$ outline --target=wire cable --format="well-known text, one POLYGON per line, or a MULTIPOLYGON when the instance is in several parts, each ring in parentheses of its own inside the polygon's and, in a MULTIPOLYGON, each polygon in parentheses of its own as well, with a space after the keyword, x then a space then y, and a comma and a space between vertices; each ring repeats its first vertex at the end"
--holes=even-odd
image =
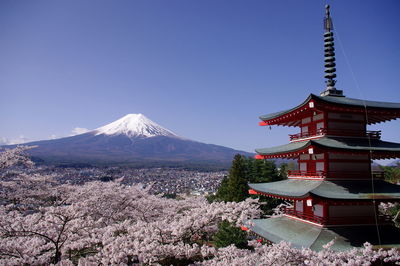
MULTIPOLYGON (((364 107, 366 123, 366 127, 369 123, 368 114, 368 111, 362 90, 361 89, 358 81, 349 60, 344 48, 343 44, 341 40, 337 26, 335 24, 335 32, 337 36, 338 41, 347 66, 349 69, 354 82, 358 93, 361 97, 364 107)), ((370 149, 369 150, 369 157, 371 161, 369 165, 370 169, 371 180, 372 196, 373 207, 374 211, 375 225, 376 227, 379 246, 381 246, 381 238, 378 221, 378 207, 376 206, 374 176, 372 172, 372 149, 371 138, 367 136, 368 141, 370 149)))

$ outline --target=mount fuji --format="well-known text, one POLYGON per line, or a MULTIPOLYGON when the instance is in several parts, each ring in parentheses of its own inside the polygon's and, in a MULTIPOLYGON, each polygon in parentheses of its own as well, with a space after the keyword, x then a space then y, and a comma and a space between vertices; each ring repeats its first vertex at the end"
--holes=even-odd
POLYGON ((248 156, 252 154, 217 145, 202 143, 184 138, 161 126, 141 114, 129 114, 111 123, 88 132, 74 136, 57 139, 32 142, 24 144, 38 146, 29 151, 30 155, 38 161, 42 161, 46 163, 69 164, 73 163, 104 164, 164 165, 187 164, 226 164, 230 162, 235 154, 239 153, 248 156))

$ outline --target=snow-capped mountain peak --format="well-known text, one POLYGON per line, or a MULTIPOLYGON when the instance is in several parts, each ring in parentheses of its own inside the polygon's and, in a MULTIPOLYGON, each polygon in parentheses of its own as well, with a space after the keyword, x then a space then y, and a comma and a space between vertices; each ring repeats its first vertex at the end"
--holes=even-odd
POLYGON ((129 114, 111 123, 101 127, 94 130, 96 135, 125 135, 131 137, 138 137, 142 138, 158 136, 167 136, 178 137, 176 134, 169 130, 164 128, 156 123, 152 121, 142 114, 129 114))

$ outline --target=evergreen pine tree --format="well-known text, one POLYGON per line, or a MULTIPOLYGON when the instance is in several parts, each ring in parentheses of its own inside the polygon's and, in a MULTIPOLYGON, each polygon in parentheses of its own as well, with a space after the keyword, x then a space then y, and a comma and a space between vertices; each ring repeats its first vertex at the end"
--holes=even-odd
POLYGON ((226 201, 233 201, 237 202, 245 200, 248 196, 248 182, 246 174, 247 174, 245 157, 237 153, 234 158, 232 165, 229 172, 228 187, 229 194, 226 201))
POLYGON ((279 172, 279 176, 281 180, 286 179, 287 179, 287 174, 289 169, 289 165, 285 163, 284 163, 280 165, 279 172))
MULTIPOLYGON (((237 202, 242 201, 249 197, 248 190, 248 183, 259 183, 275 181, 282 179, 280 172, 276 167, 274 161, 261 160, 257 160, 253 158, 244 156, 237 154, 234 158, 228 176, 224 177, 215 196, 208 197, 209 201, 217 200, 224 201, 233 201, 237 202)), ((268 201, 268 199, 264 199, 264 201, 268 201)))
POLYGON ((216 233, 214 237, 215 245, 218 248, 225 247, 230 245, 233 244, 238 248, 248 248, 247 241, 247 233, 240 228, 234 226, 227 221, 223 221, 219 224, 218 229, 219 229, 217 233, 216 233))
POLYGON ((224 176, 216 193, 215 198, 216 199, 222 201, 229 201, 228 199, 228 195, 230 194, 228 182, 228 177, 226 176, 224 176))

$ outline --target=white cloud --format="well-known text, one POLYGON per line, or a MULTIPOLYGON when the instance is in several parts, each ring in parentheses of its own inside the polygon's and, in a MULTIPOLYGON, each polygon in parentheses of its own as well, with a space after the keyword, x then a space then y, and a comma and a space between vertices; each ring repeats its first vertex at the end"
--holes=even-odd
POLYGON ((7 145, 8 143, 8 139, 4 138, 5 137, 0 137, 0 145, 7 145))
MULTIPOLYGON (((0 137, 0 145, 12 145, 21 144, 34 141, 33 139, 28 138, 23 135, 19 135, 21 136, 14 138, 10 138, 0 137)), ((90 131, 89 129, 78 127, 77 127, 73 129, 69 135, 70 136, 72 136, 82 134, 90 131)), ((66 136, 58 136, 54 134, 53 134, 46 138, 44 139, 51 140, 61 138, 66 136)))
POLYGON ((71 136, 82 134, 83 134, 90 131, 89 129, 78 127, 74 128, 71 132, 71 136))
POLYGON ((11 139, 6 138, 2 137, 0 139, 0 145, 11 145, 20 144, 32 141, 31 139, 24 137, 26 136, 20 135, 19 137, 11 139))

